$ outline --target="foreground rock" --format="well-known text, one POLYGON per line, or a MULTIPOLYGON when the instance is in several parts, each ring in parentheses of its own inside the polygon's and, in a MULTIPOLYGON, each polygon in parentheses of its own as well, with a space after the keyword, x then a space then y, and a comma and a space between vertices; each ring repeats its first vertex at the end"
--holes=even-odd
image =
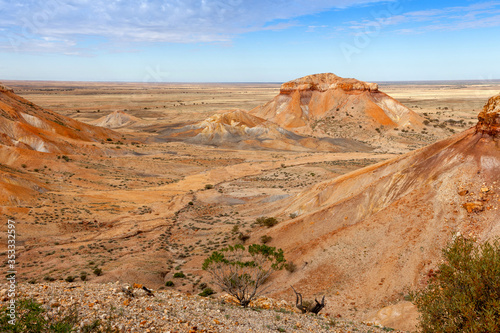
MULTIPOLYGON (((299 314, 285 302, 278 302, 268 299, 260 302, 260 307, 246 309, 225 302, 223 298, 213 299, 183 294, 173 291, 154 291, 154 296, 150 296, 137 284, 132 290, 134 297, 127 296, 123 291, 123 286, 117 283, 103 284, 54 282, 47 284, 20 284, 18 298, 33 298, 43 305, 50 316, 76 307, 82 328, 93 323, 97 320, 122 332, 249 332, 347 332, 351 331, 364 332, 385 332, 383 328, 368 324, 349 322, 323 314, 316 316, 299 314)), ((7 299, 2 294, 4 305, 7 299)))

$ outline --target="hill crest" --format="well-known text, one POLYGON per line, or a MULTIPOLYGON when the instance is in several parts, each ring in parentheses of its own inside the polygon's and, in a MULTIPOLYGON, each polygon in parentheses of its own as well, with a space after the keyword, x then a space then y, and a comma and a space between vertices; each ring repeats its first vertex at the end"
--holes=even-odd
POLYGON ((342 78, 332 73, 322 73, 320 74, 315 74, 302 77, 282 84, 280 90, 280 94, 289 94, 295 91, 307 91, 305 90, 323 92, 332 89, 336 89, 338 88, 347 91, 357 90, 362 91, 378 91, 378 85, 375 83, 369 83, 350 78, 350 79, 342 78))

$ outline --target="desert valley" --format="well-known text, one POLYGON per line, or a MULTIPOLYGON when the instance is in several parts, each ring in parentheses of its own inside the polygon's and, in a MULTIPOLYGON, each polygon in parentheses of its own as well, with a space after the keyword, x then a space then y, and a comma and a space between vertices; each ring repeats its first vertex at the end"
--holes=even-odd
POLYGON ((374 323, 403 330, 412 330, 416 323, 416 310, 408 300, 408 292, 426 285, 441 260, 441 249, 458 233, 484 242, 500 235, 500 81, 363 82, 326 73, 310 75, 283 83, 200 84, 32 81, 3 81, 0 90, 0 180, 1 252, 7 254, 7 219, 16 221, 17 277, 19 284, 34 285, 101 283, 139 284, 154 290, 174 290, 185 295, 199 294, 201 285, 213 287, 216 298, 223 294, 200 267, 211 252, 229 245, 263 243, 284 250, 285 257, 294 268, 274 273, 265 296, 295 304, 292 286, 309 299, 326 297, 325 313, 332 317, 374 323), (273 217, 279 222, 271 228, 257 224, 258 217, 273 217), (175 281, 175 287, 165 287, 167 281, 175 281))

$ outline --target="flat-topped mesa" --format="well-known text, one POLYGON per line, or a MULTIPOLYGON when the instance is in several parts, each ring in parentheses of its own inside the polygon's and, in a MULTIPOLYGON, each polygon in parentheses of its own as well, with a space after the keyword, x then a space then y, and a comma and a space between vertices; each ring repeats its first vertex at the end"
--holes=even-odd
POLYGON ((290 94, 294 91, 318 91, 323 92, 332 89, 338 88, 347 91, 359 90, 360 91, 369 91, 373 92, 378 91, 378 85, 374 83, 369 83, 353 79, 348 79, 342 78, 332 73, 323 73, 321 74, 317 74, 305 76, 301 78, 284 83, 281 85, 280 94, 290 94))
POLYGON ((476 126, 476 131, 482 133, 487 134, 493 137, 500 137, 500 93, 498 95, 491 97, 488 102, 478 116, 478 123, 476 126))

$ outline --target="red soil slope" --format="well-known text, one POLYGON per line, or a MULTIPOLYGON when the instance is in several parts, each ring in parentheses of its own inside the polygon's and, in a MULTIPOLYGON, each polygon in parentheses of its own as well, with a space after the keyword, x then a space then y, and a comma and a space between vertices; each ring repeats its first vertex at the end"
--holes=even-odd
POLYGON ((87 145, 104 140, 108 138, 116 139, 121 137, 119 134, 110 130, 86 124, 42 108, 28 101, 17 95, 10 89, 4 86, 0 85, 0 144, 7 146, 11 146, 43 152, 62 152, 69 153, 78 151, 78 146, 87 145))
POLYGON ((42 108, 20 97, 7 87, 0 85, 0 202, 12 202, 29 201, 36 194, 46 190, 45 184, 43 184, 25 170, 26 166, 32 169, 34 165, 43 165, 42 160, 52 153, 74 154, 84 152, 101 153, 100 148, 95 147, 94 143, 103 141, 108 138, 119 139, 121 135, 111 130, 89 125, 83 123, 42 108))

